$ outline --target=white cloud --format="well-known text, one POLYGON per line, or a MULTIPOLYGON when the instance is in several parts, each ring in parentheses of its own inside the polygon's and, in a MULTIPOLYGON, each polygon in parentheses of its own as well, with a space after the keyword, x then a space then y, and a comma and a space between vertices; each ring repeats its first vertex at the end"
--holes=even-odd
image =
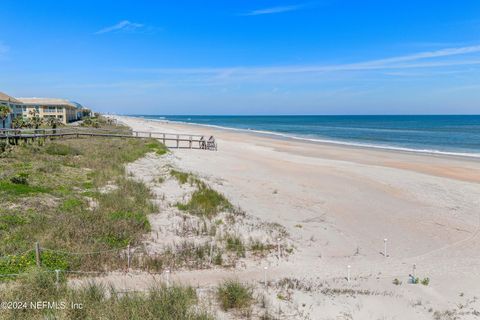
POLYGON ((480 65, 480 59, 460 60, 453 60, 427 61, 436 59, 476 53, 480 52, 480 45, 452 48, 448 48, 434 51, 422 52, 406 55, 374 60, 346 64, 328 65, 304 65, 264 67, 234 67, 212 68, 163 68, 141 69, 129 69, 129 71, 164 74, 177 75, 212 75, 218 78, 230 78, 236 76, 258 76, 276 74, 317 73, 344 71, 388 70, 403 69, 433 68, 455 66, 476 65, 480 65))
POLYGON ((139 23, 134 23, 127 20, 124 20, 112 26, 106 27, 94 33, 97 34, 103 34, 111 32, 120 31, 134 31, 140 28, 144 27, 144 25, 139 23))
POLYGON ((397 62, 414 61, 422 59, 426 59, 433 58, 450 56, 466 54, 480 52, 480 45, 476 45, 474 46, 469 46, 453 48, 449 48, 432 51, 416 53, 414 54, 396 57, 384 59, 379 60, 370 62, 370 63, 381 64, 385 64, 397 62))
POLYGON ((273 14, 282 13, 299 10, 301 8, 305 6, 303 5, 292 5, 288 6, 279 6, 261 9, 253 10, 247 13, 241 15, 248 16, 253 16, 269 14, 273 14))
POLYGON ((370 60, 347 64, 317 65, 258 66, 254 67, 218 67, 190 68, 137 68, 115 70, 120 72, 145 73, 156 75, 152 80, 135 80, 124 82, 113 82, 81 84, 72 84, 66 87, 95 88, 115 88, 154 89, 170 87, 212 87, 235 83, 241 85, 252 83, 268 84, 275 86, 283 86, 286 82, 296 85, 321 82, 329 84, 339 80, 358 81, 365 83, 379 80, 374 76, 379 74, 383 82, 389 76, 419 77, 436 76, 463 72, 468 73, 478 70, 476 66, 480 66, 480 56, 474 53, 480 53, 480 45, 466 47, 448 48, 440 50, 416 53, 382 59, 370 60), (370 73, 376 71, 375 75, 370 73), (467 59, 466 55, 470 55, 467 59))

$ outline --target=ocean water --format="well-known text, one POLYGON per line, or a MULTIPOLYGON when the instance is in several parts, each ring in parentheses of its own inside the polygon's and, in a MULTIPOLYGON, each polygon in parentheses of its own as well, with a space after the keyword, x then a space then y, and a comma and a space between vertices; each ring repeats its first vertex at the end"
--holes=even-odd
POLYGON ((375 116, 172 116, 150 115, 134 115, 136 116, 155 120, 180 122, 250 131, 296 139, 371 147, 378 148, 394 149, 419 152, 452 154, 480 158, 480 115, 388 116, 379 115, 375 116))

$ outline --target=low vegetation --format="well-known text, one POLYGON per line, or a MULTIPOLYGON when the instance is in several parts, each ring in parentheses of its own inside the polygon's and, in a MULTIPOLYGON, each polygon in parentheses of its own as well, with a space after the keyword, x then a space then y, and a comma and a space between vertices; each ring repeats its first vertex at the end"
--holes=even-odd
MULTIPOLYGON (((141 257, 139 263, 144 266, 144 268, 150 271, 161 271, 169 268, 170 270, 182 268, 189 269, 201 269, 209 267, 211 245, 207 243, 203 244, 197 244, 191 241, 185 240, 177 244, 174 244, 166 248, 161 254, 150 256, 141 257)), ((213 251, 218 250, 217 246, 213 246, 213 251)))
POLYGON ((0 157, 0 196, 2 203, 0 210, 0 258, 0 275, 23 272, 35 263, 34 244, 37 240, 42 248, 42 264, 49 269, 104 270, 124 267, 126 261, 121 251, 125 246, 138 244, 141 238, 150 228, 146 215, 156 210, 155 205, 150 201, 151 195, 147 187, 143 184, 126 177, 124 165, 137 159, 149 152, 165 153, 167 149, 156 140, 143 139, 97 138, 90 137, 83 139, 38 140, 9 147, 0 157), (102 191, 106 185, 116 186, 107 192, 102 191), (108 252, 85 254, 71 254, 100 251, 108 252))
POLYGON ((178 203, 177 207, 182 210, 194 215, 211 219, 215 217, 218 213, 227 211, 228 212, 234 212, 234 206, 229 202, 227 198, 215 190, 211 188, 193 174, 176 170, 177 169, 171 169, 169 174, 181 184, 190 183, 191 185, 196 187, 196 189, 192 194, 190 199, 186 204, 178 203))
POLYGON ((217 292, 217 298, 219 303, 223 310, 238 309, 246 309, 251 307, 254 301, 253 297, 252 288, 242 283, 237 280, 228 280, 219 285, 217 292))
POLYGON ((26 301, 26 303, 41 301, 46 301, 52 303, 57 303, 58 308, 47 308, 39 309, 27 308, 23 310, 3 308, 0 314, 0 319, 93 319, 138 320, 170 319, 187 320, 208 320, 214 318, 198 306, 198 299, 194 288, 174 285, 167 287, 163 285, 158 285, 143 293, 121 293, 112 288, 93 283, 79 288, 68 287, 62 276, 58 285, 54 273, 45 270, 34 268, 25 273, 15 282, 8 284, 0 293, 0 301, 26 301))
POLYGON ((255 255, 260 256, 264 256, 271 251, 275 249, 276 246, 272 244, 264 243, 259 240, 252 240, 250 244, 250 251, 255 255))
POLYGON ((74 156, 82 154, 80 152, 80 151, 73 146, 68 145, 64 144, 55 143, 51 143, 46 146, 45 151, 47 154, 52 155, 56 155, 65 156, 70 155, 74 156))
POLYGON ((428 286, 430 282, 430 279, 427 277, 423 279, 422 278, 421 283, 423 285, 428 286))
POLYGON ((193 193, 190 200, 185 204, 177 204, 177 207, 181 210, 186 211, 194 215, 210 218, 214 217, 219 213, 225 211, 233 211, 233 205, 221 194, 207 186, 203 184, 199 184, 198 189, 195 191, 193 193))
MULTIPOLYGON (((113 127, 114 123, 112 119, 96 115, 92 117, 88 116, 82 118, 81 126, 84 127, 102 128, 109 127, 113 127)), ((123 129, 128 130, 128 128, 127 127, 123 127, 115 126, 114 128, 118 130, 119 129, 123 129)))
POLYGON ((428 286, 430 282, 430 279, 428 277, 421 279, 417 277, 411 279, 411 283, 415 284, 419 284, 420 283, 423 285, 428 286))
POLYGON ((180 184, 184 184, 192 180, 193 179, 193 175, 189 173, 183 172, 173 169, 170 170, 170 175, 176 179, 180 184))
POLYGON ((226 245, 226 249, 231 252, 235 252, 238 258, 239 257, 245 257, 245 253, 246 249, 244 244, 242 240, 239 236, 235 235, 228 234, 225 238, 226 245))

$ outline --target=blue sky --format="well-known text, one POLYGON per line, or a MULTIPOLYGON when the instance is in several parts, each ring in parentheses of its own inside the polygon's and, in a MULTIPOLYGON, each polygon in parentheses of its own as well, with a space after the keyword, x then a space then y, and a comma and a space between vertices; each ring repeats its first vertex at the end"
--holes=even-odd
POLYGON ((14 96, 61 97, 70 99, 104 112, 151 114, 430 114, 480 113, 480 1, 365 0, 361 1, 322 0, 316 1, 96 1, 22 1, 2 0, 0 26, 0 91, 14 96))

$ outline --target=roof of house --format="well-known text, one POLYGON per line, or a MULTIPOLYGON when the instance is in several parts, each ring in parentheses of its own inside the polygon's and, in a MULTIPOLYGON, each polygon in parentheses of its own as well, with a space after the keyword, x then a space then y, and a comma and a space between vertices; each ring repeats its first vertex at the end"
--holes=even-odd
POLYGON ((13 97, 10 96, 2 92, 0 92, 0 101, 5 101, 17 103, 21 103, 21 102, 13 97))
POLYGON ((32 104, 37 105, 61 106, 70 106, 76 108, 77 108, 76 104, 64 99, 54 98, 39 98, 33 97, 35 98, 17 98, 17 101, 18 100, 25 104, 32 105, 32 104))

